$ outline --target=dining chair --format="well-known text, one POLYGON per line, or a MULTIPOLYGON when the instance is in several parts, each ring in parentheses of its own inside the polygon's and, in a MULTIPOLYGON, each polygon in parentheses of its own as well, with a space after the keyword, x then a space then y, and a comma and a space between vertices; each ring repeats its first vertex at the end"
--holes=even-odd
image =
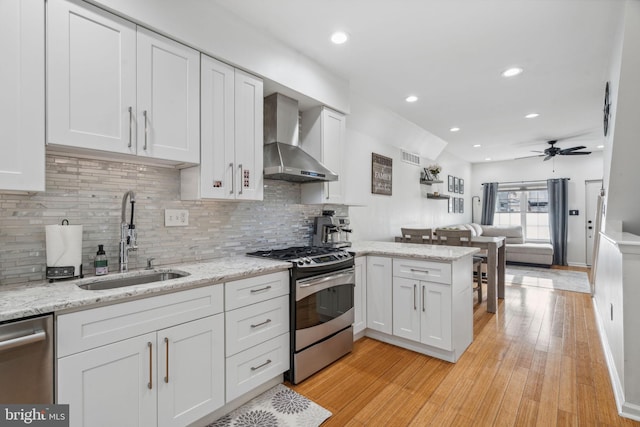
POLYGON ((432 229, 428 228, 424 229, 405 228, 401 228, 402 242, 408 243, 433 244, 432 229))
MULTIPOLYGON (((453 246, 470 246, 470 243, 472 235, 470 230, 438 229, 435 232, 438 244, 453 246)), ((478 303, 482 303, 482 266, 483 262, 486 263, 486 257, 478 256, 473 256, 473 270, 476 272, 477 278, 476 286, 472 289, 478 292, 478 303)))

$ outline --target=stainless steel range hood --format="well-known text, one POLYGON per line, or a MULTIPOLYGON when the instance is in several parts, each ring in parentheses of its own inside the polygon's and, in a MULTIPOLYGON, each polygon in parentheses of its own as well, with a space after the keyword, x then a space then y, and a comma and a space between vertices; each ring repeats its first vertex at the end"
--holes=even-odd
POLYGON ((299 141, 298 108, 298 102, 293 99, 279 93, 274 93, 264 99, 264 177, 268 179, 276 179, 297 182, 338 181, 338 175, 333 172, 298 146, 299 141))

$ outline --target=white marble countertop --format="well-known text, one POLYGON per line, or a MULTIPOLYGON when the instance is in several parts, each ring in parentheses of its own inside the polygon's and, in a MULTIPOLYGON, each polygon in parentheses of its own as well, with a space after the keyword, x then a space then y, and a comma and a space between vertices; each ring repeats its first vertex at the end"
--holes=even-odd
POLYGON ((83 290, 76 285, 96 282, 126 276, 134 276, 148 274, 151 270, 138 270, 125 273, 110 273, 105 276, 92 276, 81 279, 60 281, 51 283, 47 281, 18 285, 0 286, 0 321, 12 320, 35 315, 84 307, 88 308, 95 305, 191 288, 263 274, 286 270, 291 267, 291 263, 243 256, 235 256, 209 262, 153 268, 153 271, 179 271, 189 273, 188 276, 161 282, 157 282, 104 290, 83 290))
POLYGON ((476 247, 469 247, 421 244, 373 241, 357 241, 352 243, 351 248, 345 248, 348 250, 356 253, 356 255, 370 255, 422 259, 447 262, 452 261, 468 256, 473 255, 481 250, 476 247))
MULTIPOLYGON (((0 321, 12 320, 35 315, 89 307, 98 305, 186 289, 258 275, 287 270, 292 263, 244 256, 235 256, 207 262, 154 268, 153 271, 177 271, 189 273, 186 277, 163 281, 104 290, 83 290, 76 285, 96 282, 125 276, 134 276, 148 274, 150 270, 138 270, 126 273, 110 273, 106 276, 92 276, 81 279, 60 281, 51 283, 47 281, 18 285, 0 286, 0 321)), ((445 262, 452 261, 478 252, 479 248, 429 245, 373 241, 354 242, 349 250, 355 252, 357 256, 372 255, 432 260, 445 262)))

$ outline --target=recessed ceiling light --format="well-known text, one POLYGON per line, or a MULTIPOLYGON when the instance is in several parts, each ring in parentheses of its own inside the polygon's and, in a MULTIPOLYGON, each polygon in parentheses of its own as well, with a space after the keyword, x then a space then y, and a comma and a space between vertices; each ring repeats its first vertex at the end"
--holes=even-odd
POLYGON ((410 103, 416 102, 418 99, 418 97, 414 95, 409 95, 411 96, 407 96, 405 100, 410 103))
POLYGON ((453 127, 449 129, 451 133, 452 132, 456 132, 460 131, 460 128, 458 127, 453 127))
POLYGON ((597 148, 599 149, 603 149, 604 147, 604 145, 598 145, 597 148))
POLYGON ((481 144, 475 144, 474 143, 473 148, 480 148, 481 146, 481 144))
POLYGON ((511 77, 516 76, 522 73, 523 71, 523 69, 519 67, 512 67, 502 72, 502 76, 505 77, 511 77))
POLYGON ((538 117, 540 115, 537 113, 530 113, 525 116, 525 118, 529 119, 538 117))
POLYGON ((331 41, 335 44, 341 44, 345 43, 348 39, 349 38, 347 33, 340 31, 335 31, 331 36, 331 41))
POLYGON ((491 159, 492 158, 489 157, 485 158, 485 161, 491 161, 491 159))

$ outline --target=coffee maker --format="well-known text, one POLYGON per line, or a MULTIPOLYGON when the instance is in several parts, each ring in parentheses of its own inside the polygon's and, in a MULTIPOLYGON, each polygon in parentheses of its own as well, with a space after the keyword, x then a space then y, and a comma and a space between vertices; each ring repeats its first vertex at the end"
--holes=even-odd
POLYGON ((321 216, 315 217, 314 224, 313 246, 332 247, 337 248, 350 247, 349 235, 352 231, 350 227, 350 222, 348 217, 344 216, 335 216, 335 211, 331 210, 324 210, 321 216))

